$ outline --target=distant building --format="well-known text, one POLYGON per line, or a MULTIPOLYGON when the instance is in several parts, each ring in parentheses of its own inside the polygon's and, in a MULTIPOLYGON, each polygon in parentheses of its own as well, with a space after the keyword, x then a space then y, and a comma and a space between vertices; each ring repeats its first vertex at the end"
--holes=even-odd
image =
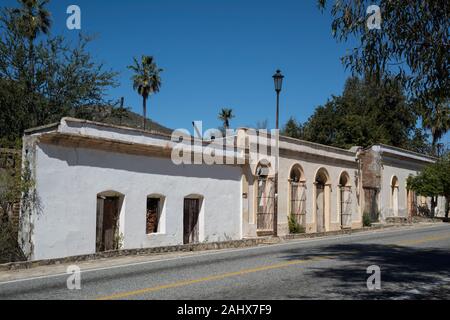
POLYGON ((408 217, 417 207, 417 198, 406 191, 406 177, 417 174, 424 165, 433 162, 433 158, 386 146, 374 146, 364 150, 357 148, 346 150, 285 137, 279 137, 278 202, 275 195, 276 157, 272 150, 261 153, 258 144, 260 137, 272 142, 272 136, 246 128, 238 129, 234 135, 225 139, 227 145, 212 148, 210 143, 193 139, 194 154, 182 155, 200 164, 174 164, 173 154, 181 144, 170 135, 63 117, 60 123, 27 131, 24 137, 23 157, 24 167, 31 172, 35 185, 33 206, 22 205, 19 238, 22 248, 30 260, 49 259, 119 249, 142 248, 190 243, 232 240, 275 234, 284 235, 289 234, 289 217, 304 231, 310 233, 362 227, 362 216, 365 211, 376 221, 392 216, 408 217), (202 157, 206 149, 214 159, 223 159, 223 164, 208 164, 202 157), (252 154, 256 149, 257 153, 256 161, 252 154))

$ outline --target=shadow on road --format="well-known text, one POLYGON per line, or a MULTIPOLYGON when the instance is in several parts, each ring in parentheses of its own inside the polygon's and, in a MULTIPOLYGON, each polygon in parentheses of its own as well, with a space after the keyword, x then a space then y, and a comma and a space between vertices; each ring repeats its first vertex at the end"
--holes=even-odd
MULTIPOLYGON (((337 294, 342 297, 361 299, 386 299, 403 297, 408 294, 414 299, 445 299, 450 297, 450 282, 443 281, 444 278, 450 279, 450 250, 404 247, 392 245, 372 244, 338 244, 309 250, 305 252, 300 249, 286 251, 287 255, 282 258, 288 260, 309 259, 327 256, 335 263, 320 264, 316 267, 309 269, 308 275, 331 285, 326 291, 331 297, 337 294), (374 264, 381 268, 381 290, 375 291, 369 291, 366 286, 366 280, 371 275, 366 273, 367 267, 374 264), (415 294, 407 291, 418 290, 415 294), (425 286, 431 286, 428 290, 425 286)), ((298 299, 311 297, 293 296, 291 298, 298 299)))

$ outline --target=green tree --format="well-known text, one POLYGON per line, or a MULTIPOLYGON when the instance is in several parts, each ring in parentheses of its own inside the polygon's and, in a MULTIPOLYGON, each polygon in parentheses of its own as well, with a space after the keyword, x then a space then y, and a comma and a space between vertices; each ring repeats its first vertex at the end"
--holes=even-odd
MULTIPOLYGON (((18 144, 25 129, 58 121, 64 116, 82 116, 88 118, 93 118, 92 113, 97 111, 95 107, 109 105, 109 101, 105 100, 106 92, 111 86, 115 86, 117 73, 110 70, 106 70, 102 64, 96 63, 88 52, 86 47, 92 41, 91 37, 80 35, 77 43, 71 44, 61 36, 51 37, 42 32, 42 37, 36 39, 33 32, 27 33, 25 9, 3 8, 0 13, 0 144, 11 147, 18 144), (33 39, 33 54, 29 54, 30 39, 33 39), (30 74, 30 65, 34 67, 30 74)), ((43 6, 44 1, 40 1, 39 6, 43 6)))
POLYGON ((395 76, 403 82, 408 91, 408 95, 415 104, 423 117, 425 127, 431 129, 434 152, 438 141, 449 129, 448 123, 450 86, 449 16, 450 12, 450 2, 446 1, 424 0, 420 1, 412 0, 380 0, 378 4, 381 10, 381 30, 370 30, 367 26, 368 16, 365 11, 374 3, 370 0, 352 1, 335 1, 318 0, 319 6, 322 10, 329 8, 327 3, 332 2, 331 11, 333 16, 332 29, 334 37, 339 41, 346 41, 350 38, 357 41, 358 45, 348 54, 342 58, 344 65, 352 70, 354 74, 365 75, 370 78, 380 81, 389 76, 395 76), (442 118, 446 114, 448 120, 442 118))
POLYGON ((303 139, 303 128, 301 124, 294 117, 290 117, 286 124, 284 126, 280 134, 290 137, 298 139, 303 139))
POLYGON ((133 89, 137 91, 139 95, 141 95, 143 99, 143 129, 146 130, 146 123, 147 101, 150 95, 159 92, 161 86, 161 82, 160 73, 164 70, 159 68, 158 68, 152 56, 147 56, 143 55, 140 62, 134 57, 134 65, 129 66, 127 67, 135 73, 132 77, 133 85, 133 89))
POLYGON ((427 129, 431 132, 432 140, 432 149, 431 151, 433 155, 438 155, 438 143, 441 138, 447 133, 450 128, 450 107, 448 103, 446 104, 441 103, 433 108, 424 108, 422 112, 422 119, 423 127, 427 129))
POLYGON ((432 154, 432 148, 428 142, 429 136, 423 129, 419 128, 414 128, 414 131, 411 138, 405 148, 422 154, 432 154))
POLYGON ((410 176, 407 181, 407 188, 416 192, 417 194, 428 197, 432 197, 432 213, 434 213, 434 209, 436 205, 436 200, 434 199, 438 196, 444 196, 446 199, 445 215, 448 219, 448 207, 450 200, 450 152, 445 155, 436 162, 425 167, 420 174, 414 177, 410 176))
MULTIPOLYGON (((356 145, 364 147, 374 144, 382 143, 404 148, 410 148, 412 136, 417 140, 424 137, 415 135, 415 126, 417 118, 413 108, 406 98, 400 83, 392 79, 387 79, 382 83, 354 77, 347 80, 343 94, 339 96, 334 96, 323 106, 319 106, 314 113, 303 126, 303 139, 310 141, 343 148, 349 148, 356 145)), ((418 141, 413 145, 419 145, 418 141)))
POLYGON ((35 70, 34 48, 34 42, 38 35, 42 33, 47 35, 50 31, 51 24, 50 13, 45 7, 48 4, 49 0, 18 0, 20 7, 11 10, 13 20, 17 25, 19 32, 28 39, 28 61, 29 66, 28 83, 28 89, 32 92, 34 83, 33 84, 35 70))
POLYGON ((236 116, 233 114, 233 110, 228 108, 222 108, 217 118, 223 122, 223 128, 226 130, 230 128, 230 120, 234 118, 236 116))

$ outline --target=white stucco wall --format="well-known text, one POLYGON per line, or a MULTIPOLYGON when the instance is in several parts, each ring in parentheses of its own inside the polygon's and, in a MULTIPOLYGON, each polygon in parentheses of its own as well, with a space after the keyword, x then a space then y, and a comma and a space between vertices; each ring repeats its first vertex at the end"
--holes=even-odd
MULTIPOLYGON (((29 156, 35 176, 36 189, 40 202, 40 215, 31 215, 31 224, 22 226, 21 237, 30 230, 32 247, 23 244, 25 250, 34 252, 30 258, 36 260, 95 253, 96 247, 96 220, 97 194, 110 190, 124 195, 120 215, 119 231, 123 234, 123 249, 183 244, 183 209, 185 197, 199 196, 203 199, 199 218, 199 241, 220 241, 257 236, 256 220, 256 206, 257 190, 254 176, 257 162, 246 165, 176 165, 168 158, 123 153, 137 147, 141 151, 170 150, 176 143, 170 141, 170 137, 137 130, 99 124, 66 118, 55 128, 49 128, 42 132, 38 130, 24 138, 24 151, 31 148, 29 156), (159 233, 146 235, 146 200, 148 195, 160 195, 164 197, 164 204, 161 215, 159 233), (119 151, 94 149, 105 142, 120 144, 119 151), (63 144, 75 145, 82 140, 90 147, 67 147, 63 144), (35 144, 43 135, 48 139, 35 144)), ((352 218, 351 227, 356 228, 363 226, 358 196, 362 187, 357 185, 358 164, 356 160, 356 149, 351 151, 288 138, 280 137, 280 148, 278 207, 278 236, 288 234, 288 217, 290 205, 289 177, 293 165, 300 165, 306 180, 306 232, 316 232, 315 199, 315 178, 319 169, 325 169, 329 177, 325 191, 325 200, 328 204, 325 220, 326 231, 341 229, 339 202, 339 180, 343 171, 348 174, 351 186, 352 218)), ((374 152, 383 152, 381 175, 381 189, 379 202, 382 219, 393 215, 391 205, 391 183, 393 175, 398 178, 398 216, 407 216, 407 203, 406 180, 409 175, 414 175, 427 163, 433 161, 425 157, 385 146, 373 146, 374 152)), ((245 130, 240 130, 237 137, 238 145, 243 147, 249 144, 245 130)), ((243 161, 244 155, 238 151, 234 155, 243 161)), ((275 173, 272 166, 270 176, 275 173)))
POLYGON ((423 168, 425 166, 434 162, 432 158, 422 155, 388 146, 381 145, 372 147, 373 151, 381 153, 382 164, 381 171, 381 186, 379 202, 381 217, 380 217, 382 221, 388 217, 408 217, 408 201, 407 180, 409 176, 416 176, 423 168), (396 214, 394 197, 392 195, 392 181, 395 176, 398 180, 398 194, 397 199, 398 207, 398 211, 396 214))
POLYGON ((382 219, 395 216, 404 217, 408 217, 407 200, 407 195, 406 182, 409 175, 415 175, 418 173, 416 171, 399 167, 399 166, 388 165, 384 164, 382 172, 382 186, 380 194, 381 216, 382 219), (397 176, 399 186, 398 191, 398 215, 395 215, 393 209, 391 205, 391 181, 394 176, 397 176))
POLYGON ((36 186, 42 207, 42 211, 35 221, 32 239, 34 246, 34 253, 32 259, 45 259, 84 254, 94 253, 96 241, 96 210, 97 194, 109 190, 119 192, 125 196, 120 219, 120 228, 124 237, 123 248, 142 248, 155 246, 183 244, 183 197, 194 194, 203 196, 203 206, 200 215, 200 241, 220 241, 241 238, 241 168, 236 166, 207 165, 177 166, 168 159, 108 152, 91 149, 71 148, 41 143, 36 146, 36 186), (147 235, 145 230, 146 208, 146 197, 152 194, 160 194, 165 196, 165 204, 161 218, 164 233, 147 235))

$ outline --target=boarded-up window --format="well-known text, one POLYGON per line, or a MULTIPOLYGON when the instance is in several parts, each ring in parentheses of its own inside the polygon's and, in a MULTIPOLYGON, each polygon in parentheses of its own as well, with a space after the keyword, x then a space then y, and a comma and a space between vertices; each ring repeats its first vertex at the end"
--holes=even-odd
POLYGON ((159 198, 152 198, 148 197, 147 200, 146 222, 146 234, 157 233, 158 231, 159 222, 161 207, 160 208, 161 203, 161 199, 159 198))

